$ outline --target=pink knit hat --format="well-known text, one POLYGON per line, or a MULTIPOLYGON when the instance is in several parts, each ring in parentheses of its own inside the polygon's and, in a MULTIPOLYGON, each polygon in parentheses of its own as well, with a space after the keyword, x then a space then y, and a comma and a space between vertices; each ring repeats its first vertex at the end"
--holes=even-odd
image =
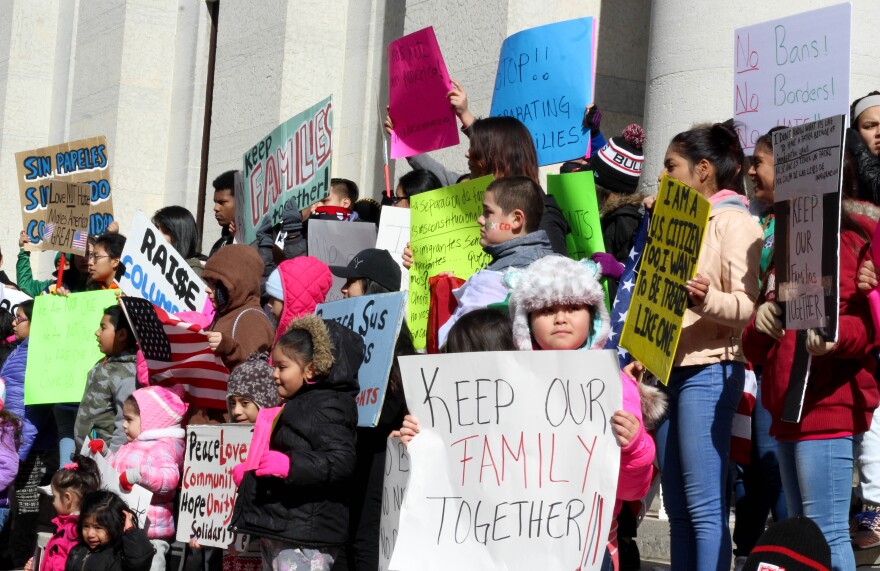
POLYGON ((136 401, 140 410, 141 424, 141 431, 145 432, 158 429, 180 427, 187 408, 187 406, 178 395, 167 388, 160 386, 150 386, 135 391, 131 394, 136 401))

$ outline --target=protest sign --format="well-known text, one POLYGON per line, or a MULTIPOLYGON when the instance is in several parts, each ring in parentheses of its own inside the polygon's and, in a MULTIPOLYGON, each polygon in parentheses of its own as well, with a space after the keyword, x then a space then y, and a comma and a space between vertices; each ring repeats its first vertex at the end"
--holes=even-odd
POLYGON ((620 345, 626 349, 663 383, 668 383, 688 302, 686 282, 695 276, 698 262, 711 207, 709 202, 695 190, 665 175, 661 181, 649 229, 648 236, 629 310, 626 314, 620 345))
POLYGON ((456 277, 466 279, 489 263, 490 257, 480 247, 480 232, 477 220, 482 213, 482 201, 485 190, 494 178, 490 175, 443 188, 411 196, 411 246, 414 264, 410 270, 408 322, 416 349, 423 349, 426 345, 426 334, 430 301, 428 278, 445 271, 452 271, 456 277))
POLYGON ((585 156, 590 143, 590 132, 581 125, 586 106, 593 101, 594 56, 596 43, 596 22, 592 17, 588 17, 545 25, 515 33, 503 42, 498 65, 490 116, 512 116, 523 122, 533 135, 536 147, 539 166, 547 165, 585 156))
POLYGON ((456 114, 445 95, 454 88, 441 53, 433 28, 429 26, 392 42, 388 48, 389 82, 389 114, 393 117, 394 127, 391 136, 391 159, 403 158, 459 144, 459 133, 456 122, 456 114))
POLYGON ((736 29, 734 35, 734 115, 741 144, 748 155, 752 154, 756 140, 774 126, 790 127, 848 112, 850 102, 851 4, 844 3, 736 29))
POLYGON ((379 295, 360 296, 318 305, 315 312, 321 318, 334 320, 358 334, 364 339, 365 349, 364 357, 358 371, 358 380, 360 391, 357 397, 358 411, 358 427, 373 427, 377 424, 383 405, 394 355, 395 344, 402 325, 407 292, 393 292, 379 295))
POLYGON ((615 503, 620 451, 610 425, 611 415, 622 407, 621 382, 614 351, 538 351, 451 354, 399 357, 409 411, 420 420, 420 432, 409 445, 411 468, 390 570, 485 569, 599 569, 603 559, 615 503))
MULTIPOLYGON (((108 151, 106 137, 100 136, 16 153, 16 167, 21 198, 23 226, 31 242, 24 247, 32 251, 37 249, 32 246, 44 240, 46 221, 45 211, 50 207, 49 179, 89 184, 89 202, 87 234, 94 235, 103 233, 114 219, 112 202, 108 151)), ((43 250, 56 249, 44 246, 43 250)))
POLYGON ((208 298, 205 284, 189 265, 187 261, 171 244, 166 241, 163 235, 141 211, 137 211, 122 254, 122 262, 125 267, 125 273, 118 281, 119 288, 127 295, 144 298, 170 313, 178 313, 182 311, 201 311, 205 306, 208 298))
MULTIPOLYGON (((331 220, 309 220, 308 227, 308 253, 330 266, 345 266, 360 252, 365 249, 374 248, 376 243, 377 230, 375 225, 370 223, 346 222, 331 220)), ((327 302, 343 299, 341 288, 345 285, 346 279, 334 275, 331 289, 326 298, 327 302)))
POLYGON ((113 492, 118 495, 137 516, 138 524, 141 529, 145 529, 147 524, 147 511, 152 499, 153 493, 140 485, 134 484, 131 490, 126 492, 121 489, 119 483, 119 474, 102 454, 94 454, 89 447, 90 438, 86 438, 83 446, 80 451, 81 455, 89 457, 95 461, 101 478, 101 489, 113 492))
POLYGON ((202 547, 228 548, 233 542, 235 535, 229 528, 238 489, 233 480, 232 469, 246 460, 253 430, 253 424, 221 424, 217 425, 191 425, 187 427, 186 448, 182 478, 176 540, 186 543, 195 538, 202 547))
POLYGON ((104 356, 99 349, 95 334, 106 308, 117 304, 117 293, 113 289, 70 294, 69 296, 47 295, 38 296, 34 301, 25 378, 25 405, 81 402, 89 370, 104 356))
POLYGON ((409 479, 410 467, 410 459, 406 448, 398 437, 388 437, 386 445, 382 502, 381 506, 379 567, 379 571, 388 571, 391 557, 397 540, 401 508, 409 479))
POLYGON ((410 209, 387 206, 382 207, 376 243, 376 248, 384 249, 388 251, 401 268, 401 291, 407 291, 409 287, 409 272, 403 265, 402 255, 407 244, 410 240, 410 223, 411 213, 410 209))
POLYGON ((839 115, 773 133, 776 226, 775 235, 776 299, 783 311, 783 324, 786 329, 822 328, 827 341, 837 341, 839 302, 839 238, 845 116, 839 115))
POLYGON ((46 190, 43 197, 47 200, 45 209, 36 216, 36 226, 40 239, 37 243, 25 244, 29 250, 52 250, 72 254, 84 255, 86 250, 90 220, 89 187, 86 183, 75 183, 58 180, 48 180, 40 187, 46 190))
POLYGON ((599 210, 594 177, 592 171, 556 175, 547 174, 547 193, 555 198, 571 230, 566 239, 568 253, 571 258, 577 260, 588 257, 597 252, 604 252, 605 248, 599 216, 599 210))
POLYGON ((24 293, 0 283, 0 309, 7 311, 14 316, 19 304, 32 298, 24 293))
POLYGON ((332 141, 332 107, 331 96, 323 100, 281 124, 244 154, 243 161, 243 192, 235 194, 236 206, 236 226, 243 243, 250 244, 256 239, 256 230, 268 218, 273 226, 281 222, 282 209, 288 201, 294 201, 296 210, 300 211, 326 197, 329 193, 332 141))

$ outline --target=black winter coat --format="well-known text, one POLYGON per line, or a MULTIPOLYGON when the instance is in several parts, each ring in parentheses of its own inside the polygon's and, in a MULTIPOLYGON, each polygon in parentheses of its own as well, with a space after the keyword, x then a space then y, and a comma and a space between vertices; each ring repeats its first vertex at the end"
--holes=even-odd
POLYGON ((121 541, 115 545, 103 544, 91 551, 85 543, 79 543, 70 551, 65 567, 65 571, 149 571, 155 551, 143 530, 135 528, 123 534, 121 541))
POLYGON ((359 391, 357 373, 364 355, 364 345, 361 336, 333 321, 323 320, 329 330, 334 362, 330 374, 311 385, 306 385, 284 403, 283 409, 271 436, 269 448, 291 456, 291 467, 287 478, 257 477, 253 471, 246 472, 239 490, 231 523, 234 531, 310 547, 343 545, 347 540, 349 512, 348 487, 356 465, 355 441, 358 416, 356 398, 359 391))

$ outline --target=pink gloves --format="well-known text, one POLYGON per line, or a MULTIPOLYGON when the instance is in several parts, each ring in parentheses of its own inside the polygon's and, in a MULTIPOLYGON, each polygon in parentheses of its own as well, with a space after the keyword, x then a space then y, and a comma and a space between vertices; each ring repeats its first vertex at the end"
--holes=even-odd
POLYGON ((237 488, 240 486, 246 471, 245 463, 241 463, 234 467, 232 471, 233 480, 237 488))
POLYGON ((284 478, 288 477, 291 461, 290 457, 280 452, 270 450, 266 450, 262 455, 259 460, 257 468, 255 472, 257 476, 274 476, 284 478))

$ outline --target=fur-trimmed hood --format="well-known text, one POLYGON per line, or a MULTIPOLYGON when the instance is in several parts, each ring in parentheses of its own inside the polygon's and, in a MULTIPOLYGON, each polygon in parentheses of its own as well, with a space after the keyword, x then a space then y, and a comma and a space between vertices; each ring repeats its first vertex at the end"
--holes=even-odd
POLYGON ((324 320, 314 315, 307 315, 290 323, 288 330, 301 329, 309 333, 312 339, 313 351, 313 364, 316 374, 314 381, 305 385, 298 394, 311 390, 326 389, 350 393, 356 396, 359 391, 358 372, 363 359, 365 349, 363 340, 361 336, 333 320, 324 320))
POLYGON ((623 207, 631 207, 638 211, 642 208, 642 202, 646 196, 643 192, 637 192, 633 194, 613 194, 607 199, 600 210, 600 217, 605 218, 611 215, 623 207))
POLYGON ((665 416, 667 409, 667 396, 658 387, 646 384, 645 382, 637 382, 638 389, 640 398, 643 421, 646 430, 653 430, 656 426, 665 416))
POLYGON ((880 207, 872 203, 864 201, 844 198, 842 202, 844 211, 849 214, 855 214, 867 217, 876 223, 880 218, 880 207))

